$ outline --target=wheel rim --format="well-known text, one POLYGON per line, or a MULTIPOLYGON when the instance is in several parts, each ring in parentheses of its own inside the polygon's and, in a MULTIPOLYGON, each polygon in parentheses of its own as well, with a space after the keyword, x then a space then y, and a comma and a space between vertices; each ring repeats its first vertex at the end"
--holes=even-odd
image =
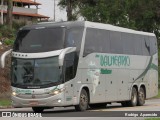
POLYGON ((80 101, 80 105, 83 107, 86 107, 88 102, 87 96, 83 94, 82 93, 80 101))
POLYGON ((141 90, 139 93, 139 101, 143 102, 145 97, 144 92, 141 90))
POLYGON ((132 102, 135 103, 137 102, 137 96, 135 92, 132 94, 132 102))

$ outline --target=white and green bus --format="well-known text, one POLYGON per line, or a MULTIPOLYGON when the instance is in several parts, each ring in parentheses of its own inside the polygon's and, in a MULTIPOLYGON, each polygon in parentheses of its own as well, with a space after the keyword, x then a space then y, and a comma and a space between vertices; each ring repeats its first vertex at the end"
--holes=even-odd
POLYGON ((146 99, 156 96, 158 92, 158 64, 157 43, 156 36, 152 33, 142 32, 106 24, 97 23, 85 21, 77 21, 74 22, 41 23, 22 27, 17 34, 13 49, 5 52, 1 57, 1 67, 5 68, 5 57, 11 53, 12 60, 11 65, 11 76, 12 98, 12 104, 16 107, 32 107, 34 112, 41 112, 45 109, 56 107, 60 107, 75 106, 75 109, 79 111, 85 111, 90 105, 90 108, 105 107, 107 103, 117 102, 122 104, 122 106, 140 106, 144 104, 146 99))

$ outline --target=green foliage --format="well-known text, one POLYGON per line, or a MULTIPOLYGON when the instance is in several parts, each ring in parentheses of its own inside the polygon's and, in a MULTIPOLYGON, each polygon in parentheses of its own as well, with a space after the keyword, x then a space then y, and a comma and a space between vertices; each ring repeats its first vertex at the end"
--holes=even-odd
POLYGON ((0 33, 0 38, 2 38, 2 33, 0 33))
POLYGON ((4 44, 7 45, 13 45, 14 43, 14 39, 6 39, 5 41, 4 39, 4 44))
POLYGON ((26 22, 19 22, 13 21, 13 27, 16 31, 20 30, 18 29, 26 25, 26 22))
POLYGON ((144 120, 160 120, 160 118, 147 118, 144 120))
MULTIPOLYGON (((81 16, 86 20, 92 21, 95 22, 107 23, 115 25, 129 28, 137 30, 150 32, 154 32, 159 40, 160 42, 160 31, 159 33, 160 27, 160 0, 73 0, 60 0, 59 5, 62 8, 68 8, 68 2, 70 2, 72 10, 72 14, 75 18, 79 18, 77 17, 81 16)), ((159 41, 159 45, 160 47, 160 43, 159 41)))
POLYGON ((19 23, 15 22, 13 22, 13 28, 11 29, 6 25, 0 25, 0 40, 2 40, 2 42, 6 45, 11 45, 11 47, 14 43, 15 37, 16 37, 16 33, 19 29, 21 27, 27 24, 24 22, 19 23))
POLYGON ((11 100, 7 99, 1 99, 0 102, 0 106, 10 106, 11 104, 11 100))
POLYGON ((9 26, 4 25, 0 25, 0 33, 1 33, 3 37, 10 38, 16 37, 15 36, 15 29, 12 29, 12 30, 7 27, 9 26))

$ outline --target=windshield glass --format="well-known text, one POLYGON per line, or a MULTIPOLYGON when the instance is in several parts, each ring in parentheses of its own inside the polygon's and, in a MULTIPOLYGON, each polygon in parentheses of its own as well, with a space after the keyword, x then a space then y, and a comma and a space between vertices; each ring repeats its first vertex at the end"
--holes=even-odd
POLYGON ((19 31, 14 45, 13 50, 16 52, 21 52, 25 53, 46 52, 50 51, 57 50, 64 48, 65 29, 65 28, 58 27, 60 28, 47 28, 39 29, 21 30, 19 31))
POLYGON ((58 65, 58 57, 51 57, 53 58, 37 59, 31 60, 17 59, 13 58, 12 63, 12 85, 15 86, 41 86, 41 87, 45 85, 51 85, 56 84, 61 82, 62 80, 60 76, 61 76, 61 70, 58 65))

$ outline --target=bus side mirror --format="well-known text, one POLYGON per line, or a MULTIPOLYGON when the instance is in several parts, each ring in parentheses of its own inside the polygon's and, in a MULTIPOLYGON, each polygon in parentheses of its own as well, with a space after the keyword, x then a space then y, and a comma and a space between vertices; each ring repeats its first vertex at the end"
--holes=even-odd
POLYGON ((10 54, 12 51, 12 49, 11 49, 7 51, 2 54, 0 58, 0 67, 3 68, 5 67, 5 60, 6 56, 10 54))
POLYGON ((76 51, 76 47, 68 47, 66 48, 60 53, 59 58, 59 66, 63 66, 65 54, 76 51))

